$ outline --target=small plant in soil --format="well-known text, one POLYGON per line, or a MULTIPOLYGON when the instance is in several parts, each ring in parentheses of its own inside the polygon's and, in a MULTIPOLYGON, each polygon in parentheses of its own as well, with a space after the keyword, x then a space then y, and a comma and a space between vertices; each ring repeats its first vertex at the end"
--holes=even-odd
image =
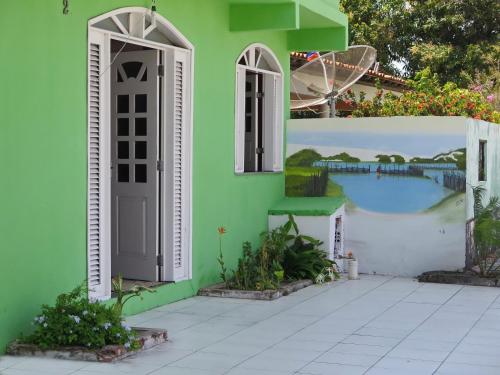
POLYGON ((320 249, 321 242, 311 237, 300 234, 298 227, 293 217, 290 214, 288 222, 282 226, 261 234, 261 245, 255 252, 249 242, 243 243, 243 255, 239 260, 236 268, 230 277, 226 276, 226 271, 221 252, 217 261, 221 267, 221 278, 228 289, 251 290, 276 290, 284 280, 291 281, 302 279, 318 280, 318 275, 322 275, 321 282, 335 279, 339 277, 334 262, 328 259, 326 253, 320 249))
POLYGON ((44 305, 40 314, 33 320, 34 332, 27 337, 21 338, 20 342, 34 344, 44 350, 66 347, 85 347, 91 349, 98 349, 108 345, 122 345, 126 348, 132 350, 140 348, 136 334, 130 327, 126 325, 115 306, 107 306, 96 301, 88 300, 86 286, 82 284, 70 292, 59 295, 54 306, 44 305))

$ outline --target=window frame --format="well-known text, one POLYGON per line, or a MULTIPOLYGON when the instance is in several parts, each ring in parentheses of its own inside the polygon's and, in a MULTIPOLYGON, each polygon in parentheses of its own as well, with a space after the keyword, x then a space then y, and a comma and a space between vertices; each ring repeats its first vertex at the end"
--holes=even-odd
POLYGON ((283 70, 278 59, 272 50, 264 44, 254 43, 247 47, 238 57, 236 61, 235 104, 235 174, 240 175, 282 173, 283 169, 284 105, 284 87, 283 70), (261 117, 262 121, 263 136, 262 141, 264 152, 262 159, 262 171, 256 167, 253 171, 245 170, 245 144, 246 76, 248 72, 262 75, 264 94, 261 117), (262 58, 267 64, 268 69, 263 69, 259 66, 262 58), (242 59, 246 64, 241 64, 242 59), (270 129, 268 123, 272 124, 270 129))

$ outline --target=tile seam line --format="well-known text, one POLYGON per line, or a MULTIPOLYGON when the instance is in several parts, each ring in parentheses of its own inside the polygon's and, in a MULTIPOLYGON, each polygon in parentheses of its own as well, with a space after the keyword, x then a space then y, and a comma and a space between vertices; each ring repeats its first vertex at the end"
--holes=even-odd
MULTIPOLYGON (((306 328, 306 326, 298 331, 284 338, 277 343, 273 344, 262 349, 262 350, 255 354, 246 358, 224 372, 221 374, 226 374, 239 365, 244 362, 260 354, 266 350, 271 348, 282 342, 290 337, 306 328)), ((394 279, 396 277, 391 277, 378 285, 372 288, 355 298, 349 301, 332 311, 332 313, 337 310, 349 303, 350 303, 358 299, 394 279)), ((321 292, 309 297, 298 303, 294 305, 294 307, 305 303, 311 299, 328 292, 332 288, 325 288, 325 290, 321 292)), ((265 319, 251 325, 253 326, 258 323, 268 320, 280 314, 290 306, 287 306, 282 309, 274 314, 271 315, 265 319)), ((215 344, 221 342, 228 338, 233 336, 247 329, 252 326, 250 326, 242 329, 211 344, 215 344)), ((160 368, 163 368, 173 364, 180 360, 185 358, 190 355, 201 351, 204 349, 199 349, 184 357, 170 363, 160 368)), ((316 320, 310 323, 312 324, 320 320, 325 317, 321 317, 316 320)), ((147 374, 148 375, 159 369, 157 369, 147 374)), ((348 281, 345 281, 338 284, 343 284, 348 281)), ((334 288, 338 287, 335 284, 333 287, 334 288)), ((222 313, 218 315, 222 315, 222 313)))
MULTIPOLYGON (((315 324, 324 318, 332 314, 336 311, 349 304, 361 298, 375 290, 381 287, 387 283, 395 279, 395 277, 391 277, 383 282, 354 298, 348 301, 330 312, 326 315, 319 318, 308 324, 310 325, 315 324)), ((296 332, 284 338, 278 342, 267 347, 261 351, 251 356, 240 362, 223 374, 226 374, 233 369, 249 359, 253 358, 262 353, 266 350, 272 348, 294 335, 306 329, 308 327, 304 327, 296 332)), ((327 292, 331 289, 324 289, 326 290, 301 302, 294 306, 300 305, 317 296, 327 292)), ((294 371, 297 372, 312 362, 313 361, 309 361, 303 366, 299 369, 294 371)), ((331 350, 331 348, 337 345, 337 343, 325 351, 322 352, 317 358, 323 354, 327 351, 331 350)))
MULTIPOLYGON (((421 326, 433 316, 444 306, 456 295, 465 288, 462 286, 445 301, 431 314, 425 319, 416 327, 400 340, 391 350, 391 351, 396 347, 398 346, 407 338, 421 326)), ((365 371, 364 374, 365 374, 383 359, 386 358, 387 354, 391 352, 389 351, 365 371)), ((426 284, 421 284, 424 285, 426 284)), ((436 362, 438 361, 433 361, 436 362)))
POLYGON ((479 317, 470 328, 463 336, 459 341, 448 354, 436 369, 432 373, 433 375, 437 373, 444 363, 469 334, 472 330, 477 324, 484 316, 488 310, 490 310, 491 306, 499 299, 500 295, 499 293, 492 301, 484 310, 479 317))
MULTIPOLYGON (((352 335, 364 327, 381 316, 385 313, 390 309, 398 304, 406 298, 411 295, 417 290, 423 287, 421 286, 423 285, 418 285, 417 287, 408 293, 381 312, 367 322, 361 327, 355 331, 352 335)), ((297 371, 300 371, 308 365, 313 362, 327 352, 334 349, 334 348, 342 343, 343 342, 340 342, 335 344, 329 349, 327 351, 316 357, 307 364, 297 371)), ((390 281, 396 279, 396 277, 394 277, 387 281, 390 281)), ((329 363, 327 362, 317 362, 320 363, 329 363)), ((365 368, 368 366, 362 366, 361 367, 365 368)), ((375 336, 373 337, 377 337, 379 336, 375 336)), ((379 285, 382 286, 383 284, 379 285)), ((377 288, 373 289, 374 290, 377 288)), ((357 335, 360 336, 362 335, 357 335)))

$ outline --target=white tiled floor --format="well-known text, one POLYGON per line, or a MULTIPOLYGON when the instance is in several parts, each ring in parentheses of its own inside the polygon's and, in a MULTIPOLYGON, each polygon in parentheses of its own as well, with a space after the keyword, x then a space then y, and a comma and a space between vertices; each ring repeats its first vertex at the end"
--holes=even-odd
POLYGON ((364 276, 358 281, 340 281, 330 285, 313 286, 273 302, 197 297, 155 309, 128 319, 130 324, 169 329, 170 342, 117 364, 105 364, 0 356, 0 375, 66 374, 87 375, 111 374, 192 375, 288 375, 292 374, 331 375, 365 374, 370 375, 458 375, 462 374, 487 375, 500 375, 500 288, 465 287, 452 285, 420 284, 411 279, 376 276, 364 276))

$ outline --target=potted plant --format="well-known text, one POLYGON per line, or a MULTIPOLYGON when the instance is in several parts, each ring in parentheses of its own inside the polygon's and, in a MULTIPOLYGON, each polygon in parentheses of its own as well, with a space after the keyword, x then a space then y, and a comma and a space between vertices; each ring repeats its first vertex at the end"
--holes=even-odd
POLYGON ((358 268, 358 262, 351 251, 348 251, 346 259, 347 259, 348 279, 351 280, 357 280, 359 279, 358 268))

